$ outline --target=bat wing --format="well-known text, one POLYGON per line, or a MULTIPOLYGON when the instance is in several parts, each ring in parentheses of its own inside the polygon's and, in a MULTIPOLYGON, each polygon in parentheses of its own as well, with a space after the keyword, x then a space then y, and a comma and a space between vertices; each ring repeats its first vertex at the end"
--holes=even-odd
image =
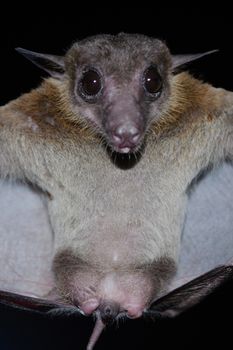
POLYGON ((19 294, 6 291, 0 291, 0 303, 9 307, 17 308, 18 309, 32 311, 42 313, 46 313, 52 311, 52 310, 61 308, 64 309, 68 308, 68 306, 64 304, 57 302, 49 301, 49 300, 26 296, 19 294))
POLYGON ((50 225, 45 203, 39 193, 25 185, 17 183, 11 183, 3 181, 0 184, 0 262, 2 267, 0 270, 0 290, 5 290, 20 294, 31 295, 42 297, 47 294, 54 288, 51 268, 52 264, 53 248, 53 234, 50 225))
POLYGON ((46 206, 40 194, 36 191, 22 184, 12 183, 0 182, 0 259, 2 268, 0 270, 0 304, 16 309, 39 313, 49 313, 61 311, 62 313, 75 312, 79 314, 79 308, 57 301, 52 300, 56 298, 51 292, 54 288, 51 268, 52 264, 53 240, 53 235, 47 214, 46 206), (50 293, 51 297, 43 298, 50 293))
POLYGON ((154 317, 174 317, 200 302, 219 287, 225 283, 233 278, 233 265, 227 265, 218 267, 212 270, 176 289, 164 296, 160 298, 153 303, 150 308, 145 314, 154 317))
POLYGON ((232 164, 224 163, 221 167, 217 168, 206 174, 191 188, 188 205, 186 218, 181 243, 181 249, 180 260, 178 268, 177 279, 187 279, 187 277, 197 277, 213 269, 218 266, 225 264, 232 259, 233 255, 233 170, 232 164))
POLYGON ((148 314, 160 316, 175 316, 193 306, 201 301, 227 281, 233 279, 233 205, 232 201, 233 193, 233 167, 229 164, 225 163, 219 168, 207 174, 199 181, 194 186, 191 190, 188 206, 187 215, 181 242, 181 254, 177 273, 166 293, 152 304, 148 314))

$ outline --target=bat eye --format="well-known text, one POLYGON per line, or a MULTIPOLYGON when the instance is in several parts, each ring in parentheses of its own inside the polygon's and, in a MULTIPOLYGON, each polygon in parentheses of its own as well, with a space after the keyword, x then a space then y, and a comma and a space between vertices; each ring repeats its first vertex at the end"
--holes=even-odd
POLYGON ((97 71, 93 69, 89 69, 88 71, 84 72, 84 73, 81 79, 79 86, 81 94, 88 98, 95 97, 97 96, 100 91, 102 87, 101 79, 100 75, 97 71))
POLYGON ((148 94, 155 94, 159 93, 162 87, 162 80, 160 74, 159 74, 157 69, 153 66, 149 66, 151 67, 147 68, 144 74, 144 88, 148 94))

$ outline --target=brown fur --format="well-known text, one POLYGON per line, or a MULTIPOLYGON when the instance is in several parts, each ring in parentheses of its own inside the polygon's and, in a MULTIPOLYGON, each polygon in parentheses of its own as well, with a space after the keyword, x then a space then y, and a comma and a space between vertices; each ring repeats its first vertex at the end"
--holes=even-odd
MULTIPOLYGON (((93 273, 99 275, 103 278, 105 274, 112 273, 111 269, 103 271, 102 266, 95 266, 94 270, 92 265, 88 265, 87 261, 80 261, 79 257, 76 256, 75 252, 70 249, 65 249, 55 255, 53 266, 53 270, 57 280, 57 285, 60 295, 62 295, 64 299, 75 304, 77 304, 76 300, 77 296, 74 292, 74 288, 72 288, 75 278, 78 269, 84 273, 88 273, 93 270, 93 273), (70 284, 70 288, 66 287, 70 284), (69 291, 67 294, 67 289, 69 291)), ((164 257, 155 262, 154 264, 136 267, 128 267, 124 272, 121 268, 121 273, 132 273, 132 271, 144 274, 148 274, 153 282, 155 288, 158 292, 162 293, 163 289, 168 285, 164 284, 165 279, 168 282, 174 275, 176 271, 176 267, 174 263, 171 259, 164 257)), ((96 289, 99 287, 93 285, 91 290, 85 292, 89 293, 96 293, 96 289)))
MULTIPOLYGON (((27 117, 31 117, 33 121, 37 124, 39 128, 36 136, 46 138, 48 142, 53 141, 58 137, 59 143, 61 140, 59 134, 69 134, 69 138, 77 138, 88 141, 101 140, 95 128, 88 120, 85 120, 72 112, 70 100, 67 90, 66 84, 51 78, 45 80, 40 87, 22 96, 8 104, 3 110, 1 121, 2 126, 6 124, 15 128, 24 128, 28 135, 32 134, 30 128, 23 124, 27 117), (56 125, 52 125, 45 119, 52 116, 56 125), (22 113, 18 119, 13 113, 22 113)), ((218 94, 209 84, 205 84, 186 73, 182 73, 172 78, 171 87, 171 95, 167 108, 158 120, 151 125, 149 132, 151 131, 159 137, 168 135, 189 126, 189 122, 194 122, 198 118, 206 118, 211 122, 221 108, 223 103, 218 94)))
POLYGON ((179 130, 181 131, 190 128, 190 124, 202 118, 207 118, 207 120, 211 122, 218 112, 222 107, 223 102, 216 91, 209 84, 205 84, 186 73, 182 73, 173 77, 171 85, 171 95, 167 109, 159 120, 155 121, 151 127, 151 131, 156 135, 165 137, 179 130))
POLYGON ((32 133, 30 127, 24 124, 29 116, 33 121, 39 127, 36 136, 46 138, 48 142, 55 141, 58 137, 60 142, 61 140, 59 135, 69 133, 69 137, 83 137, 86 139, 92 139, 96 138, 90 125, 80 118, 74 117, 71 111, 69 97, 65 86, 57 80, 51 78, 45 80, 40 87, 39 87, 11 102, 4 109, 2 121, 5 120, 5 124, 12 126, 16 129, 21 129, 23 127, 25 132, 29 135, 32 134, 34 138, 36 133, 32 133), (54 125, 52 125, 47 121, 51 116, 54 120, 54 125), (22 113, 16 120, 14 112, 17 114, 22 113))

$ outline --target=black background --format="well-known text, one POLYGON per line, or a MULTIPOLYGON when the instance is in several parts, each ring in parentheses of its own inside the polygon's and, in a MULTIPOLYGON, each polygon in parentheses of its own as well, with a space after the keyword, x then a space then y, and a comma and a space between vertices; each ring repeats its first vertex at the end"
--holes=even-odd
MULTIPOLYGON (((38 85, 42 76, 47 76, 13 50, 17 46, 40 52, 63 54, 75 40, 91 35, 100 33, 137 32, 164 39, 173 53, 191 53, 202 52, 218 48, 220 51, 193 64, 190 70, 194 75, 217 86, 233 90, 232 48, 233 44, 233 21, 231 17, 231 10, 218 8, 206 9, 199 5, 181 6, 172 7, 146 3, 142 6, 123 6, 118 3, 113 3, 99 8, 90 4, 81 7, 77 2, 72 5, 67 3, 57 4, 50 10, 40 2, 35 2, 29 7, 17 8, 11 3, 8 9, 2 9, 0 24, 1 51, 0 58, 0 105, 12 99, 38 85)), ((184 348, 191 346, 199 347, 204 346, 208 347, 219 346, 226 348, 231 341, 232 335, 231 320, 226 319, 232 315, 233 307, 232 299, 233 284, 228 282, 228 285, 220 289, 201 304, 177 318, 172 320, 162 320, 153 322, 145 320, 126 321, 119 327, 114 327, 105 331, 95 349, 152 349, 177 347, 184 348)), ((1 307, 0 312, 0 350, 37 349, 84 349, 93 326, 92 319, 74 317, 66 318, 59 317, 53 319, 26 313, 20 313, 1 307)))

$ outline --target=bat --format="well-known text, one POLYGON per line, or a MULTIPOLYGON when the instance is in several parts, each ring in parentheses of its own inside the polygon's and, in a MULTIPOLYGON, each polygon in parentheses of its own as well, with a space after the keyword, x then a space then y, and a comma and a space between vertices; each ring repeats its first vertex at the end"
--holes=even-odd
POLYGON ((0 302, 9 306, 45 313, 57 310, 95 316, 96 324, 86 349, 92 350, 105 326, 120 318, 157 317, 173 317, 199 302, 226 281, 232 278, 232 184, 233 128, 232 111, 233 93, 202 82, 184 71, 186 65, 217 50, 200 54, 172 55, 163 41, 142 35, 121 33, 117 35, 97 35, 74 43, 64 56, 49 55, 18 48, 19 52, 50 75, 39 87, 0 107, 0 174, 2 179, 0 191, 0 256, 3 267, 0 276, 0 302))

